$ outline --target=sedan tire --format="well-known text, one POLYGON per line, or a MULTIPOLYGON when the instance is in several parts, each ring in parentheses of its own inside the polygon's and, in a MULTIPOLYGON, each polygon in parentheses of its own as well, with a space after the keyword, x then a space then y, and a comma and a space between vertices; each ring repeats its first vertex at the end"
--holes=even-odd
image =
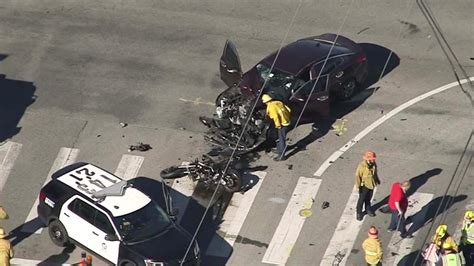
POLYGON ((338 93, 337 98, 342 101, 350 99, 354 95, 357 90, 357 83, 355 79, 353 78, 351 78, 347 80, 342 84, 341 88, 338 93))

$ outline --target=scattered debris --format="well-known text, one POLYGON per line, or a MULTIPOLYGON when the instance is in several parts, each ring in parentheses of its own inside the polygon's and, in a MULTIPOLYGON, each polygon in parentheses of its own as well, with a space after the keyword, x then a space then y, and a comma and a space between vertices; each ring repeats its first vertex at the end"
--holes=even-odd
POLYGON ((332 130, 335 131, 337 136, 341 136, 343 134, 347 131, 347 129, 346 125, 347 119, 337 119, 335 123, 332 126, 332 130))
POLYGON ((359 34, 371 28, 369 27, 367 27, 363 29, 358 32, 357 34, 359 34))
POLYGON ((189 136, 189 138, 193 138, 193 136, 189 136))
POLYGON ((309 242, 309 246, 314 246, 316 244, 310 243, 309 242))
POLYGON ((322 204, 321 208, 324 209, 328 208, 330 205, 330 203, 326 201, 325 200, 322 204))
POLYGON ((341 159, 344 159, 344 157, 342 156, 338 157, 341 159))
POLYGON ((387 141, 388 140, 385 136, 384 139, 384 141, 387 141))
POLYGON ((101 137, 100 133, 99 135, 98 133, 97 137, 101 137))
POLYGON ((474 57, 470 57, 470 60, 474 60, 474 57))
POLYGON ((293 164, 289 164, 288 167, 289 170, 292 170, 293 168, 293 164))
POLYGON ((122 139, 123 138, 126 136, 122 135, 122 139))
POLYGON ((430 39, 431 37, 431 35, 428 35, 427 38, 430 39))
POLYGON ((153 148, 148 144, 145 144, 141 142, 140 142, 136 145, 129 145, 128 151, 131 152, 135 150, 142 151, 142 152, 147 151, 153 148))
POLYGON ((404 118, 401 118, 400 121, 406 121, 408 119, 404 118))
POLYGON ((306 209, 302 209, 299 211, 299 215, 305 218, 307 218, 311 216, 312 215, 312 211, 310 209, 304 208, 306 209))
POLYGON ((186 130, 186 128, 185 127, 181 127, 178 129, 182 130, 186 130))
POLYGON ((382 109, 380 113, 383 114, 384 111, 382 109))
POLYGON ((126 127, 127 125, 128 127, 128 124, 123 122, 121 122, 119 123, 122 128, 126 127))
POLYGON ((330 164, 334 163, 334 161, 329 161, 330 164))

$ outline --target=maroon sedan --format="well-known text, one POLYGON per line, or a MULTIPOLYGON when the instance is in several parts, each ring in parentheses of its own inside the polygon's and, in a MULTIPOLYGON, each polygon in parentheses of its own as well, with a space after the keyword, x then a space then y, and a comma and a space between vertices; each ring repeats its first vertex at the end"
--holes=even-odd
MULTIPOLYGON (((322 35, 301 39, 287 45, 266 57, 244 74, 242 71, 240 61, 235 45, 231 41, 227 40, 220 62, 221 79, 229 87, 216 98, 216 113, 213 124, 222 129, 231 131, 216 138, 228 142, 230 147, 238 146, 243 149, 252 149, 259 145, 266 137, 267 126, 265 121, 264 104, 256 97, 265 93, 284 102, 292 109, 292 122, 296 122, 300 114, 304 110, 300 123, 309 122, 329 116, 330 102, 334 100, 345 100, 351 98, 366 78, 368 73, 368 67, 366 55, 359 45, 347 38, 336 34, 327 33, 322 35), (249 118, 245 132, 241 129, 249 118), (252 111, 252 107, 257 99, 257 107, 252 111), (238 139, 242 134, 242 138, 237 146, 238 139)), ((208 136, 212 143, 217 139, 208 136)), ((204 124, 211 125, 207 119, 204 124)))

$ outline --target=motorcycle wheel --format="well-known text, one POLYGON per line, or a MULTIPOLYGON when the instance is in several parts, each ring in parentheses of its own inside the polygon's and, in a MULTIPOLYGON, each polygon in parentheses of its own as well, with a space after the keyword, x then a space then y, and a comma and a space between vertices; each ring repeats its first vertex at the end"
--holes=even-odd
POLYGON ((228 192, 237 192, 241 190, 242 180, 242 179, 240 175, 236 170, 232 169, 228 169, 225 176, 223 178, 226 184, 224 187, 228 192))
POLYGON ((180 168, 177 166, 172 166, 164 169, 160 172, 160 176, 164 179, 171 179, 178 178, 182 177, 186 175, 186 169, 182 168, 180 168))

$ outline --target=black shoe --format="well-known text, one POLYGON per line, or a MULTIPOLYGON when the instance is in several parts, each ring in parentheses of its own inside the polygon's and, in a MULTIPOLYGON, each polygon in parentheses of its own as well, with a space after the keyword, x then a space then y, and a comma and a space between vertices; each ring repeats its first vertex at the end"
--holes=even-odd
POLYGON ((413 235, 407 233, 404 233, 400 234, 400 237, 404 239, 408 239, 413 238, 413 235))
POLYGON ((390 233, 396 230, 394 229, 388 228, 387 231, 388 232, 390 233))
POLYGON ((356 218, 358 221, 362 221, 363 217, 363 215, 362 214, 358 214, 357 213, 356 218))

